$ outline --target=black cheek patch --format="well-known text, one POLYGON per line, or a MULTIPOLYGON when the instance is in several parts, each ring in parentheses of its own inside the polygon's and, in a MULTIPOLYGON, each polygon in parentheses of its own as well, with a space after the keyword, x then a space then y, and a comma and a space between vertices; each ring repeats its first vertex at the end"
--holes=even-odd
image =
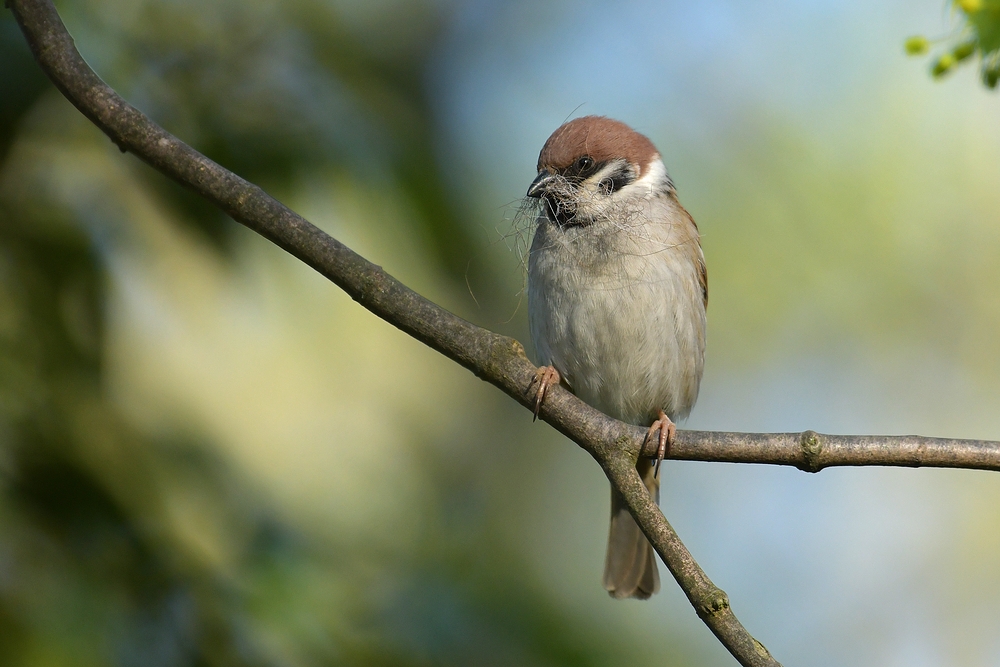
POLYGON ((604 179, 599 183, 599 187, 605 195, 609 195, 618 190, 634 182, 635 178, 631 169, 626 168, 616 172, 610 176, 604 179))

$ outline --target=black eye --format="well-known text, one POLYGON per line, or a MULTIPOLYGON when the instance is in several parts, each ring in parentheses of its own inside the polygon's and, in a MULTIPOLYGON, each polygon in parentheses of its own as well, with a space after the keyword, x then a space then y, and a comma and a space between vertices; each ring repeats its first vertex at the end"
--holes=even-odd
POLYGON ((585 172, 591 169, 594 165, 594 161, 591 157, 587 156, 582 156, 575 162, 575 167, 578 172, 585 172))

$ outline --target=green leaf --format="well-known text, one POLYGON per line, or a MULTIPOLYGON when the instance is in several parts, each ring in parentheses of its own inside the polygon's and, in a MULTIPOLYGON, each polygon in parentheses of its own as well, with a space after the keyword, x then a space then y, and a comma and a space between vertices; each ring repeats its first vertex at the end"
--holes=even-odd
POLYGON ((952 54, 957 62, 961 62, 971 56, 975 51, 977 46, 975 41, 969 41, 958 45, 953 49, 952 54))
POLYGON ((944 75, 953 68, 956 62, 955 57, 949 53, 941 55, 932 67, 931 72, 934 77, 940 77, 944 75))
POLYGON ((921 55, 927 52, 929 46, 929 42, 927 38, 922 36, 912 36, 906 40, 904 45, 907 55, 921 55))

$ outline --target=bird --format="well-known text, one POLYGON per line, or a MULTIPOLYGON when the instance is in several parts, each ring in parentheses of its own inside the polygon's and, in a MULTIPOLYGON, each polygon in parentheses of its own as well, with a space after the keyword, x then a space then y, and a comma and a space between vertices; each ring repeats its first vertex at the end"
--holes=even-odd
MULTIPOLYGON (((623 422, 648 427, 647 439, 658 435, 657 462, 641 457, 635 467, 655 502, 659 502, 659 466, 675 435, 675 422, 686 417, 697 400, 705 359, 708 292, 707 271, 697 225, 678 199, 676 188, 653 142, 623 122, 593 115, 570 120, 556 129, 542 146, 526 202, 540 204, 528 257, 527 293, 529 328, 539 367, 529 391, 535 390, 535 417, 549 387, 560 383, 590 405, 623 422)), ((660 587, 655 552, 626 508, 624 498, 612 487, 610 528, 603 578, 604 587, 613 598, 649 599, 660 587)))

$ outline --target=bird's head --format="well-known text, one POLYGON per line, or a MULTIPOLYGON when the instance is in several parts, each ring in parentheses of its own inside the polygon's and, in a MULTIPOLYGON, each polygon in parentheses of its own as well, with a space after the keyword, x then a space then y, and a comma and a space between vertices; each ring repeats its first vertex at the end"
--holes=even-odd
POLYGON ((586 116, 564 123, 545 142, 538 159, 538 173, 527 192, 527 196, 543 200, 548 219, 561 227, 587 226, 639 201, 664 191, 673 193, 673 185, 655 147, 648 138, 619 121, 599 116, 586 116))

